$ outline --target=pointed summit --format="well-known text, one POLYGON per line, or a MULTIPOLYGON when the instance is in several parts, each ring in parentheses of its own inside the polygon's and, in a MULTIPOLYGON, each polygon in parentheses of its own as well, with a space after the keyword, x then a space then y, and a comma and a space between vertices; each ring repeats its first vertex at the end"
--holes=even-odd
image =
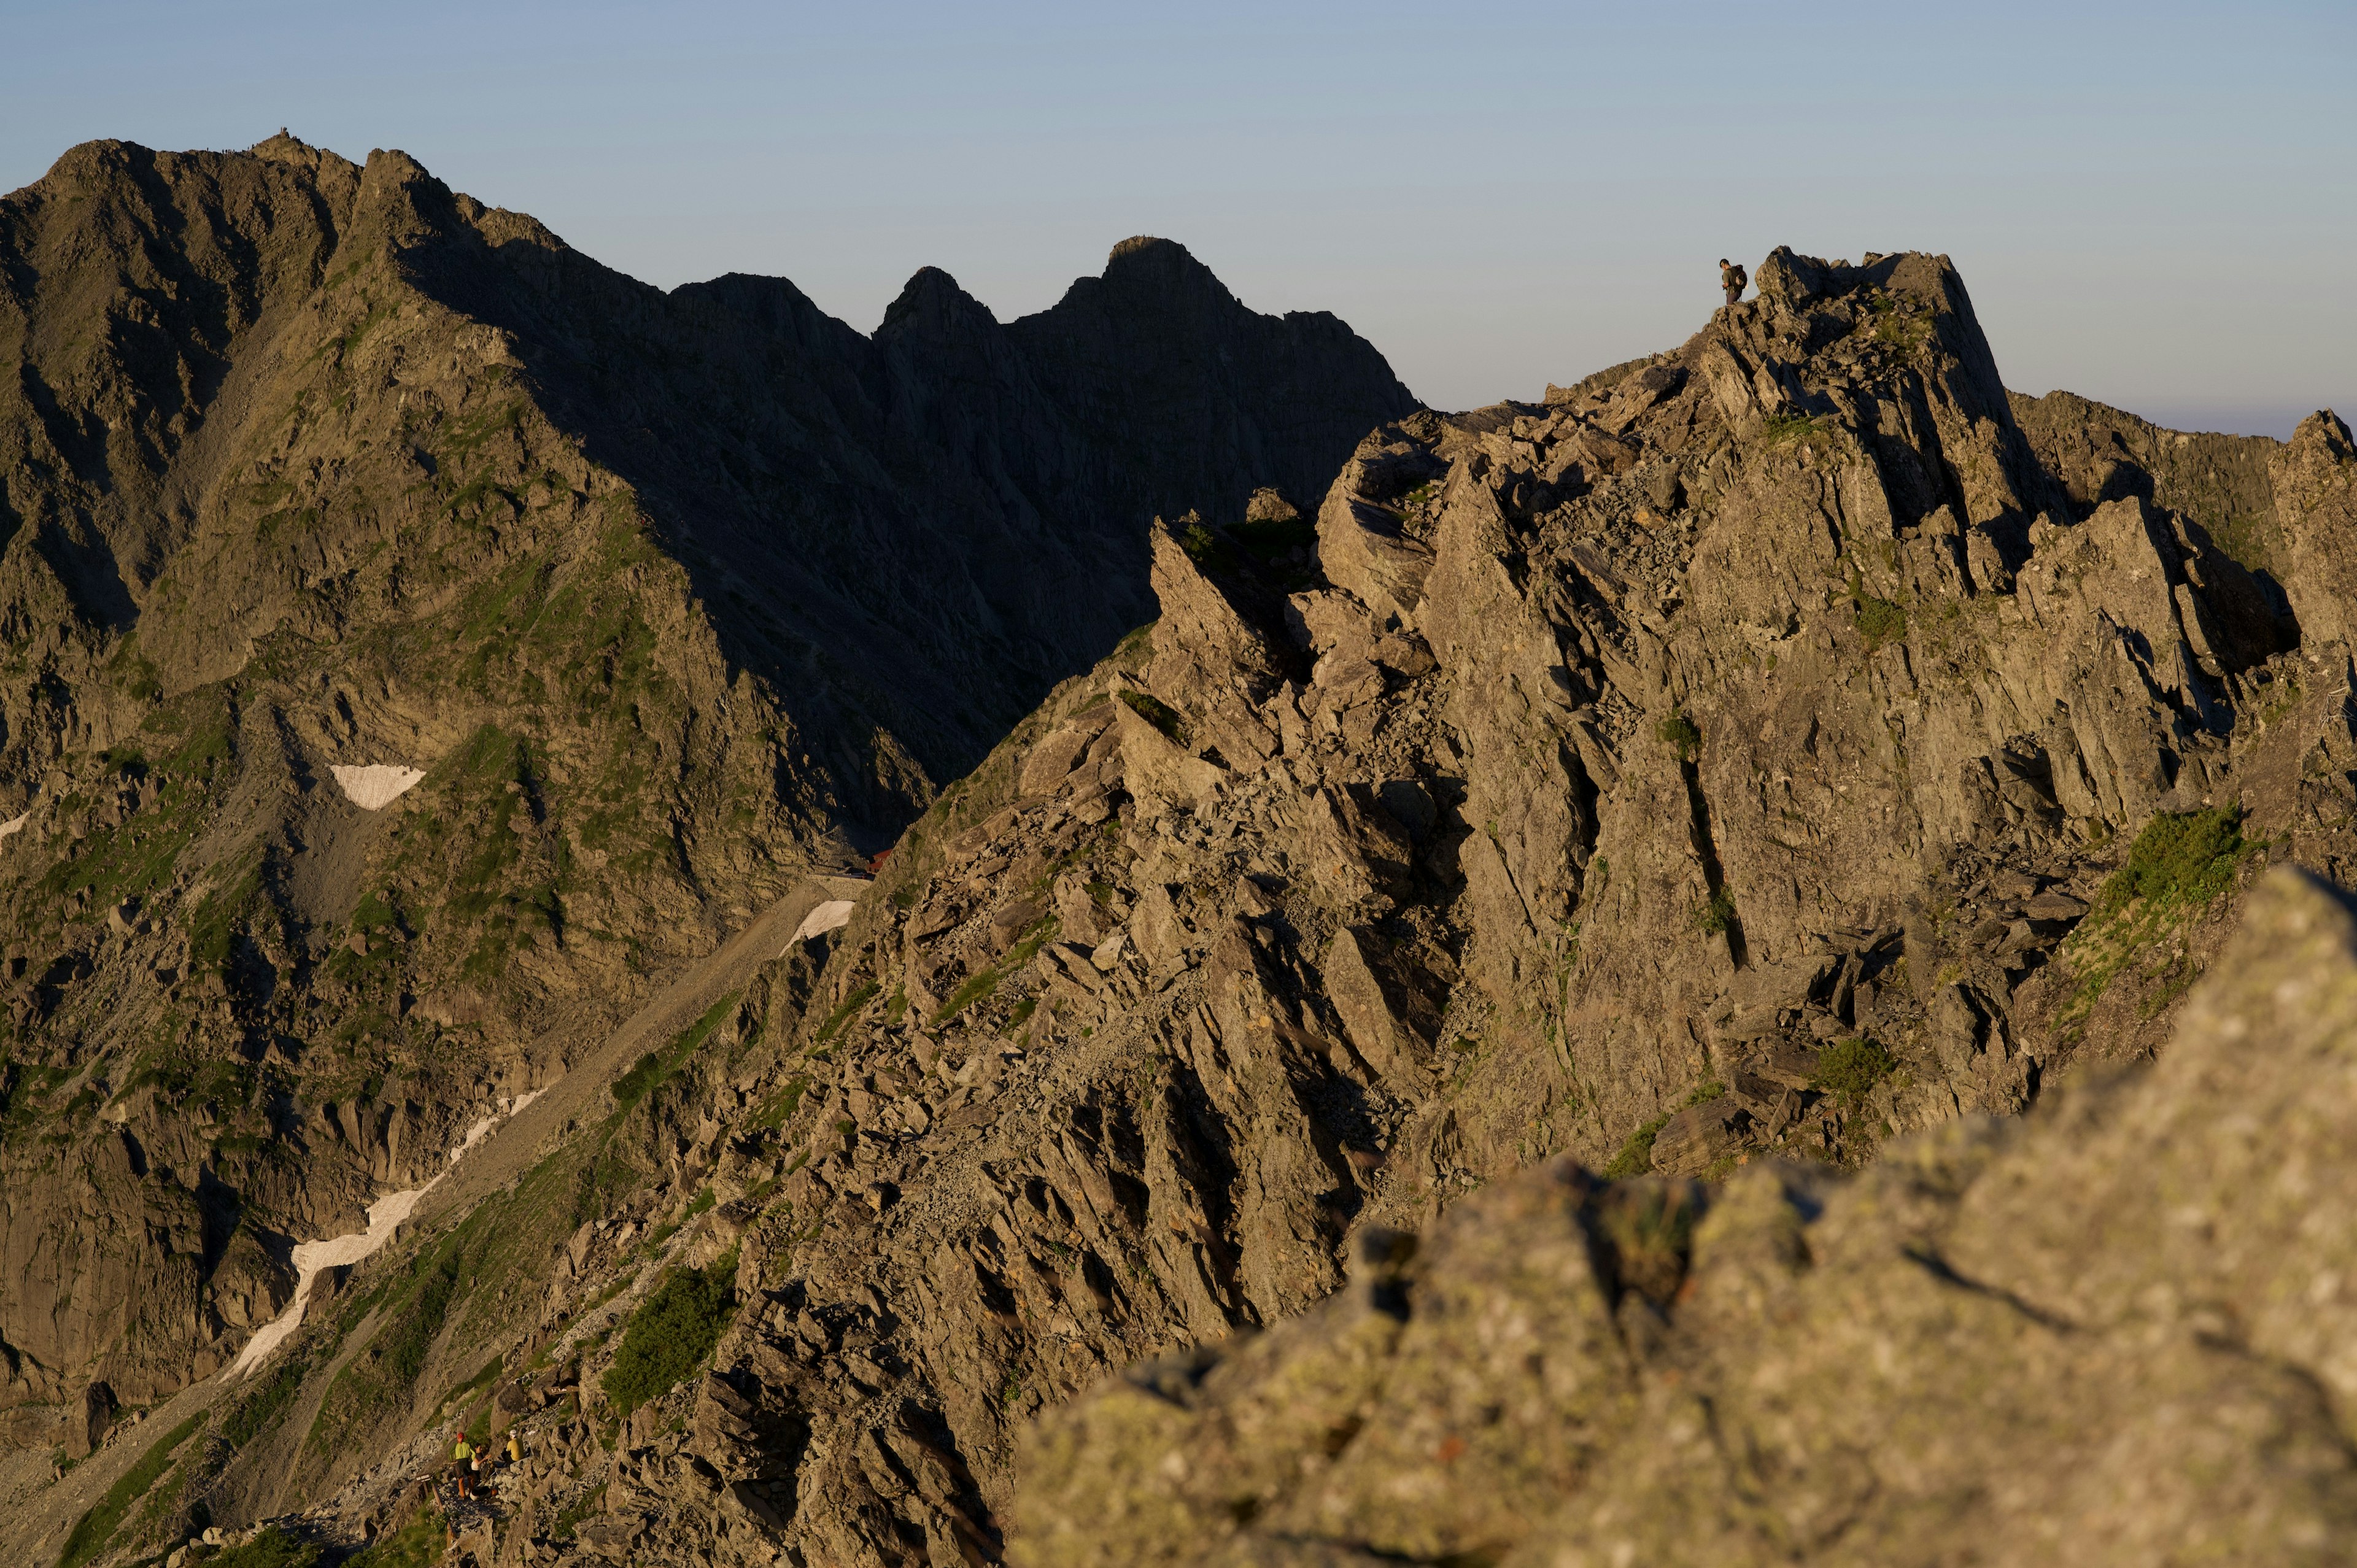
POLYGON ((879 343, 896 339, 906 334, 938 338, 965 328, 996 331, 999 324, 987 307, 963 290, 950 273, 929 264, 914 272, 885 313, 876 335, 879 343))

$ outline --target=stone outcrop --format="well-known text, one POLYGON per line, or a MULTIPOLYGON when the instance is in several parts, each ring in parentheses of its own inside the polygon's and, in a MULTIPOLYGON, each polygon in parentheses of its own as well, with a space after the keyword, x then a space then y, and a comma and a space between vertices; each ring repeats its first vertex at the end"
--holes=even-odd
POLYGON ((2083 1085, 2029 1122, 1965 1120, 1900 1143, 1855 1178, 1813 1165, 1755 1164, 1717 1191, 1658 1177, 1610 1184, 1560 1158, 1458 1203, 1426 1237, 1366 1232, 1345 1291, 1282 1326, 1144 1363, 1039 1422, 1028 1440, 1009 1530, 1015 1563, 1723 1563, 1984 1561, 2055 1564, 2336 1561, 2357 1520, 2357 1469, 2345 1437, 2352 1380, 2346 1230, 2331 1219, 2357 1198, 2357 917, 2338 889, 2285 869, 2252 896, 2244 928, 2192 996, 2158 1067, 2083 1085))

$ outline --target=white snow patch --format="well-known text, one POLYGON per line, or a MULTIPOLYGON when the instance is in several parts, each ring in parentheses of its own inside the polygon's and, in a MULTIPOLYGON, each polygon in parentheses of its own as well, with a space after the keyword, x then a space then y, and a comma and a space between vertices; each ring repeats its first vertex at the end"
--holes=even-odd
POLYGON ((502 1121, 519 1112, 538 1096, 538 1090, 520 1096, 502 1098, 498 1103, 499 1108, 479 1119, 468 1128, 460 1144, 447 1152, 447 1162, 453 1165, 502 1121))
POLYGON ((11 820, 0 823, 0 840, 4 840, 23 829, 29 822, 32 813, 29 808, 27 811, 11 820))
MULTIPOLYGON (((303 1322, 312 1283, 320 1270, 359 1262, 380 1249, 419 1202, 447 1173, 447 1169, 419 1187, 380 1197, 369 1206, 367 1230, 338 1238, 299 1243, 291 1252, 299 1278, 289 1306, 252 1337, 232 1365, 231 1372, 250 1375, 303 1322)), ((520 1112, 539 1096, 540 1090, 499 1100, 498 1109, 470 1126, 460 1144, 447 1153, 447 1165, 454 1165, 505 1119, 520 1112)))
POLYGON ((334 765, 330 770, 350 800, 365 810, 378 811, 408 790, 426 776, 423 770, 388 763, 356 767, 334 765))
POLYGON ((848 900, 834 900, 820 904, 809 913, 796 929, 786 950, 791 952, 791 943, 799 943, 846 925, 856 908, 856 902, 848 900))
POLYGON ((369 1206, 367 1230, 339 1238, 298 1243, 291 1255, 299 1275, 291 1304, 274 1320, 256 1332, 242 1349, 231 1369, 248 1375, 303 1322, 313 1279, 321 1270, 358 1262, 381 1248, 425 1195, 441 1179, 437 1176, 422 1187, 381 1197, 369 1206))

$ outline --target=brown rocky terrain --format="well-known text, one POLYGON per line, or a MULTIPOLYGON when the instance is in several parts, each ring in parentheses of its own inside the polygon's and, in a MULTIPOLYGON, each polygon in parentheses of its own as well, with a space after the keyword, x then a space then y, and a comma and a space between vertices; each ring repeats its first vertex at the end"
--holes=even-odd
POLYGON ((1347 1291, 1270 1332, 1142 1366, 1042 1421, 1026 1456, 1011 1560, 1032 1564, 1715 1563, 2319 1563, 2345 1562, 2357 1520, 2347 1231, 2335 1217, 2357 1196, 2357 915, 2339 889, 2287 868, 2254 891, 2243 929, 2191 998, 2157 1069, 2079 1081, 2030 1122, 1970 1118, 1903 1141, 1856 1177, 1814 1164, 1756 1163, 1715 1192, 1676 1178, 1601 1183, 1564 1157, 1458 1203, 1426 1239, 1370 1231, 1347 1291))
POLYGON ((1828 263, 1779 251, 1758 269, 1762 291, 1677 348, 1523 403, 1383 421, 1305 517, 1273 489, 1149 531, 1156 623, 1056 689, 904 832, 843 924, 794 947, 575 1113, 502 1190, 410 1230, 344 1278, 256 1378, 205 1384, 163 1412, 186 1452, 135 1432, 24 1500, 28 1548, 134 1562, 213 1520, 283 1527, 333 1550, 433 1524, 477 1563, 765 1563, 1926 1561, 2328 1557, 2348 1504, 2330 1251, 2353 928, 2337 897, 2279 863, 2346 877, 2357 797, 2345 603, 2357 453, 2330 413, 2283 445, 2179 436, 2073 398, 2009 399, 1953 268, 1929 254, 1828 263), (526 1457, 465 1504, 428 1475, 456 1430, 515 1429, 526 1457), (99 1489, 139 1455, 173 1499, 106 1528, 99 1489))
POLYGON ((142 1406, 218 1368, 288 1297, 290 1242, 358 1229, 371 1194, 423 1180, 468 1126, 544 1084, 654 986, 770 906, 807 872, 878 849, 1066 674, 1089 667, 1150 611, 1142 528, 1157 510, 1242 504, 1255 483, 1319 484, 1371 424, 1415 406, 1373 350, 1331 317, 1250 313, 1177 244, 1134 239, 1051 311, 1003 326, 937 270, 919 274, 872 338, 827 317, 783 280, 734 276, 663 294, 599 266, 527 218, 456 194, 396 151, 355 165, 283 135, 243 154, 173 154, 91 143, 0 209, 0 1435, 47 1445, 93 1380, 142 1406), (361 803, 338 768, 397 769, 409 792, 361 803))

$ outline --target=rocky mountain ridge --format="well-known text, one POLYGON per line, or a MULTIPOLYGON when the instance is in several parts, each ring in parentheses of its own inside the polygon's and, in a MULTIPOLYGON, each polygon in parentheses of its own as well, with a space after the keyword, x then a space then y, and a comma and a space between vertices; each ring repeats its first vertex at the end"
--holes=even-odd
POLYGON ((1149 611, 1141 529, 1157 509, 1242 502, 1255 483, 1321 481, 1370 423, 1415 406, 1376 353, 1330 316, 1253 314, 1174 242, 1133 239, 1054 309, 1003 326, 937 270, 917 275, 871 338, 825 317, 784 280, 732 276, 664 294, 597 265, 532 220, 456 194, 397 151, 355 165, 282 134, 243 154, 173 154, 96 142, 0 204, 0 829, 7 1030, 0 1056, 0 1428, 35 1438, 93 1377, 141 1405, 218 1368, 293 1288, 289 1243, 355 1229, 372 1193, 425 1179, 471 1125, 545 1083, 655 986, 821 867, 858 864, 1063 676, 1088 666, 1149 611))
POLYGON ((212 1390, 173 1506, 84 1537, 125 1562, 187 1534, 196 1506, 345 1549, 441 1518, 477 1563, 1570 1562, 1710 1551, 1745 1560, 1937 1560, 1969 1529, 2026 1554, 2177 1539, 2298 1559, 2337 1529, 2344 1455, 2330 1414, 2335 1349, 2257 1310, 2308 1288, 2312 1206, 2281 1183, 2331 1155, 2350 917, 2289 870, 2251 905, 2244 954, 2212 962, 2266 865, 2341 871, 2357 815, 2357 716, 2334 597, 2352 545, 2357 454, 2331 414, 2265 448, 2199 446, 2092 404, 2007 398, 1954 269, 1921 253, 1830 263, 1779 251, 1758 269, 1762 293, 1674 349, 1523 403, 1382 423, 1306 517, 1277 493, 1149 531, 1156 624, 1059 688, 903 834, 854 908, 633 1069, 497 1196, 354 1270, 263 1378, 212 1390), (458 1426, 518 1431, 526 1457, 480 1506, 436 1489, 428 1473, 458 1426), (2255 1443, 2228 1454, 2136 1409, 2159 1376, 2177 1412, 2228 1409, 2255 1443), (2174 1222, 2152 1195, 2204 1172, 2195 1241, 2138 1244, 2174 1222), (2055 1412, 2094 1411, 2117 1462, 2075 1470, 2055 1412), (2061 1194, 2091 1194, 2128 1239, 2088 1255, 2061 1194), (1859 1335, 1896 1348, 1861 1394, 1859 1335), (2229 1083, 2255 1033, 2291 1045, 2229 1083), (2134 1477, 2169 1506, 2123 1516, 2134 1477), (2190 1294, 2147 1300, 2164 1266, 2190 1294))

